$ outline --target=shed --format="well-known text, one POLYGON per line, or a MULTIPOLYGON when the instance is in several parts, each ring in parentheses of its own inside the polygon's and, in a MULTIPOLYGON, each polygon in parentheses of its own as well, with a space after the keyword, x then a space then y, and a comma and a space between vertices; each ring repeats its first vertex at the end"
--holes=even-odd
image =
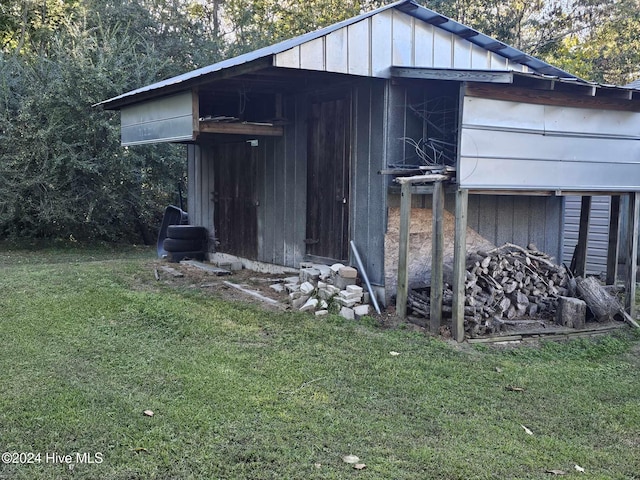
MULTIPOLYGON (((422 281, 432 257, 419 255, 426 241, 431 244, 433 218, 441 219, 445 238, 443 255, 454 261, 454 288, 461 289, 460 271, 467 243, 498 245, 507 242, 525 245, 532 242, 559 261, 563 259, 563 212, 565 195, 628 197, 632 211, 638 210, 640 186, 640 90, 589 83, 409 0, 402 0, 334 25, 117 96, 98 104, 105 108, 121 110, 122 145, 162 142, 187 143, 189 222, 209 229, 211 259, 236 259, 253 268, 274 265, 296 268, 303 261, 356 263, 348 244, 355 242, 379 303, 389 304, 397 289, 400 300, 409 283, 422 281), (455 180, 443 190, 436 182, 436 214, 431 213, 432 186, 411 181, 400 187, 392 179, 417 174, 428 164, 456 170, 455 180)), ((637 249, 637 220, 631 224, 629 248, 637 249)), ((454 327, 463 318, 454 311, 454 327)))

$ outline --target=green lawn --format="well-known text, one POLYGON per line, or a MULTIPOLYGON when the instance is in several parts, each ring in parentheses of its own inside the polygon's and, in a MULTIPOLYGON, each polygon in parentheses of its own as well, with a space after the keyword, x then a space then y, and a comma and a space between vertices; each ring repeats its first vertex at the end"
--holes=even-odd
MULTIPOLYGON (((603 338, 507 349, 451 345, 405 328, 382 329, 372 320, 356 324, 333 315, 320 320, 305 314, 267 312, 246 304, 225 302, 199 290, 167 285, 154 280, 152 250, 65 249, 40 251, 0 250, 0 318, 3 342, 0 355, 0 452, 33 452, 32 464, 0 463, 0 478, 54 479, 528 479, 552 477, 546 470, 564 470, 569 478, 640 479, 640 335, 628 331, 603 338), (358 471, 341 459, 348 454, 357 455, 367 468, 358 471)), ((9 455, 5 460, 26 460, 27 456, 9 455)))

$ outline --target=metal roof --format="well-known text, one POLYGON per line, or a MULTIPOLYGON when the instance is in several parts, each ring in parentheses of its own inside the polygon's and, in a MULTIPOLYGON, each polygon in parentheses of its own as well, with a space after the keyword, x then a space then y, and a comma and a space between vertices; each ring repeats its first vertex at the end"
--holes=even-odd
POLYGON ((636 89, 640 90, 640 79, 638 79, 624 86, 625 88, 629 88, 636 89))
POLYGON ((458 36, 470 42, 509 60, 526 66, 536 73, 577 81, 582 81, 578 77, 562 70, 492 38, 427 8, 420 6, 412 0, 401 0, 396 2, 312 32, 195 70, 152 84, 133 90, 96 104, 108 108, 117 108, 138 101, 140 96, 155 96, 153 92, 162 95, 165 90, 187 82, 196 82, 203 77, 208 76, 229 68, 236 67, 284 52, 295 47, 333 32, 390 9, 395 8, 417 19, 458 36))

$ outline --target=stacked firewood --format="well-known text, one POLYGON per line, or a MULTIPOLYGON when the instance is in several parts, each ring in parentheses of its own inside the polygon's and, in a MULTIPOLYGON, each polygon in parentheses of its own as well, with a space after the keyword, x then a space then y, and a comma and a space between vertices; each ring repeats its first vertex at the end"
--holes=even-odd
MULTIPOLYGON (((554 264, 550 257, 531 244, 526 248, 509 243, 489 251, 470 254, 467 259, 465 278, 465 301, 464 312, 465 334, 470 337, 499 333, 504 326, 524 317, 529 318, 548 318, 554 314, 557 304, 557 297, 567 295, 569 276, 564 267, 554 264)), ((417 315, 429 317, 429 293, 428 289, 411 290, 408 300, 408 307, 417 315)), ((453 293, 448 283, 443 294, 443 314, 450 317, 453 293)))

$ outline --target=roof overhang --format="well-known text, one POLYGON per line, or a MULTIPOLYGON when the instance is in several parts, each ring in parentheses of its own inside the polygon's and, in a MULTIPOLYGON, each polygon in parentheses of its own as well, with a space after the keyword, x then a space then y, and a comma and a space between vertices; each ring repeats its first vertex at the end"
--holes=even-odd
POLYGON ((535 73, 526 73, 508 70, 484 70, 448 69, 413 67, 403 67, 393 66, 390 72, 392 78, 427 80, 437 80, 467 82, 502 84, 510 84, 520 87, 551 91, 559 91, 587 96, 624 100, 640 100, 640 89, 599 84, 571 78, 560 77, 535 73))

